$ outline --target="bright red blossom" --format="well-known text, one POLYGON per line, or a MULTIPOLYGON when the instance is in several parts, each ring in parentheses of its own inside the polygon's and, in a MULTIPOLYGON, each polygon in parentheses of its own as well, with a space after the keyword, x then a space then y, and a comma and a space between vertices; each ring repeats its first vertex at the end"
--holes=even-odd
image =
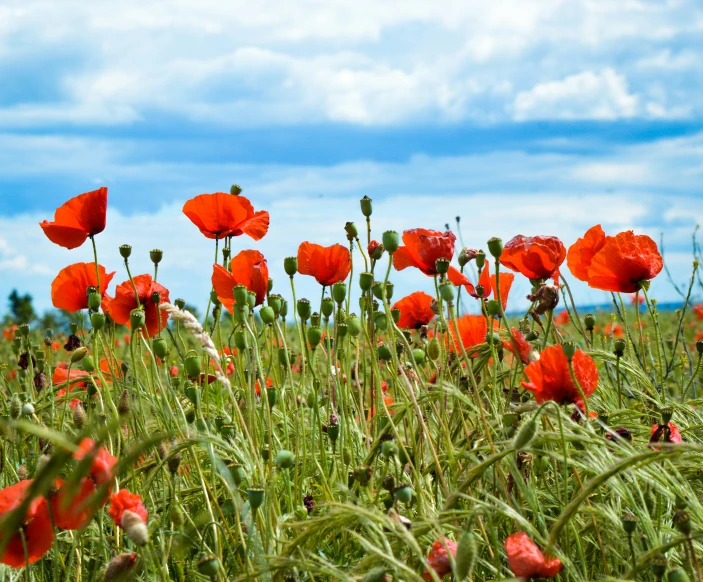
POLYGON ((56 210, 53 223, 45 220, 39 224, 48 238, 56 244, 69 249, 80 247, 89 236, 95 235, 103 231, 106 225, 107 194, 107 187, 101 187, 100 189, 82 194, 70 199, 56 210))
MULTIPOLYGON (((650 443, 663 443, 676 444, 682 442, 682 437, 678 427, 674 423, 670 422, 666 425, 654 425, 650 432, 650 443)), ((660 447, 653 446, 653 448, 658 450, 660 447)))
POLYGON ((85 528, 93 518, 98 509, 104 505, 107 500, 108 493, 100 498, 95 495, 97 488, 92 478, 83 476, 77 483, 66 483, 60 479, 56 479, 57 492, 51 497, 50 502, 54 523, 57 527, 62 529, 77 530, 85 528))
POLYGON ((530 344, 519 330, 513 327, 511 330, 512 335, 515 345, 513 345, 513 341, 509 339, 503 343, 503 347, 515 355, 515 347, 516 346, 519 357, 523 364, 529 364, 529 355, 532 348, 530 344))
POLYGON ((421 291, 410 294, 396 302, 392 307, 400 310, 400 317, 397 324, 399 328, 406 328, 417 329, 423 325, 427 324, 434 318, 435 314, 431 307, 433 299, 431 296, 421 291))
POLYGON ((146 523, 148 517, 148 513, 140 495, 132 493, 126 489, 122 489, 110 497, 110 505, 108 513, 116 525, 121 526, 123 515, 125 511, 130 511, 136 514, 146 523))
MULTIPOLYGON (((540 359, 528 365, 524 371, 531 382, 522 382, 522 387, 534 393, 536 400, 539 404, 551 400, 561 404, 575 403, 579 408, 584 409, 584 404, 578 388, 574 384, 571 376, 568 362, 561 345, 547 347, 541 352, 540 359)), ((572 360, 574 375, 585 397, 589 398, 596 389, 598 381, 598 371, 595 363, 589 355, 580 350, 576 350, 572 360)))
POLYGON ((423 579, 428 580, 433 580, 432 575, 428 570, 432 569, 440 579, 451 573, 451 565, 448 553, 451 552, 452 556, 456 558, 457 547, 457 543, 452 540, 445 539, 442 541, 435 541, 427 558, 428 567, 423 574, 423 579))
POLYGON ((351 262, 349 250, 340 244, 325 247, 308 242, 303 242, 299 247, 297 256, 298 262, 298 269, 301 274, 313 276, 321 285, 328 286, 345 280, 351 271, 351 262))
MULTIPOLYGON (((51 295, 54 307, 72 312, 88 308, 88 297, 86 292, 88 287, 99 287, 96 274, 95 263, 77 263, 68 266, 61 270, 53 281, 51 295)), ((105 291, 116 272, 107 273, 103 265, 98 265, 100 280, 101 297, 105 297, 105 291)))
POLYGON ((269 213, 265 211, 255 212, 251 203, 246 197, 219 192, 212 194, 202 194, 187 201, 183 208, 183 213, 198 227, 202 234, 211 239, 222 239, 228 236, 238 236, 246 234, 255 240, 260 240, 267 233, 269 224, 269 213))
MULTIPOLYGON (((21 521, 22 532, 16 530, 8 532, 5 528, 0 530, 0 544, 4 545, 4 551, 0 558, 1 563, 17 568, 23 567, 27 562, 31 564, 39 560, 48 552, 52 545, 54 536, 46 500, 41 497, 35 497, 31 501, 21 521), (25 542, 28 554, 25 556, 25 542)), ((19 507, 27 497, 29 489, 34 480, 24 480, 0 490, 0 521, 19 507)))
POLYGON ((449 350, 460 353, 462 345, 469 356, 475 355, 473 348, 486 341, 487 327, 486 319, 481 315, 470 315, 466 314, 456 319, 456 327, 458 331, 458 339, 454 323, 450 321, 448 324, 451 340, 449 350))
MULTIPOLYGON (((169 301, 169 290, 158 283, 153 281, 151 275, 146 274, 132 277, 137 290, 139 301, 145 313, 145 320, 147 332, 150 338, 157 335, 160 329, 165 329, 168 319, 168 313, 159 309, 152 299, 153 293, 158 292, 160 296, 160 304, 169 301)), ((131 312, 139 307, 136 299, 132 282, 128 280, 117 286, 114 299, 111 300, 107 306, 107 310, 114 321, 119 324, 129 324, 131 312)))
POLYGON ((605 235, 600 225, 596 225, 589 230, 569 248, 567 263, 573 275, 595 289, 614 292, 634 293, 640 289, 642 282, 652 280, 663 269, 663 261, 656 244, 651 238, 645 235, 636 235, 631 231, 622 232, 613 237, 605 235))
POLYGON ((557 279, 559 274, 559 268, 566 257, 566 250, 563 244, 556 236, 544 236, 526 237, 518 234, 505 245, 499 263, 516 272, 519 272, 530 279, 544 280, 552 278, 557 279))
POLYGON ((98 447, 93 439, 87 438, 83 438, 80 442, 76 451, 73 455, 74 459, 80 461, 86 458, 92 458, 92 463, 88 473, 98 487, 111 481, 114 477, 114 472, 118 459, 102 447, 98 447))
POLYGON ((508 564, 511 570, 516 577, 528 579, 537 577, 544 578, 553 578, 562 570, 562 564, 558 558, 554 558, 550 559, 544 556, 538 547, 529 537, 525 532, 519 532, 511 535, 506 538, 505 547, 507 554, 508 564))
POLYGON ((230 260, 229 270, 218 264, 213 264, 212 284, 218 298, 229 311, 233 313, 234 301, 234 287, 240 284, 245 286, 249 290, 256 294, 256 306, 264 302, 268 287, 269 272, 266 260, 261 252, 254 250, 243 250, 230 260))

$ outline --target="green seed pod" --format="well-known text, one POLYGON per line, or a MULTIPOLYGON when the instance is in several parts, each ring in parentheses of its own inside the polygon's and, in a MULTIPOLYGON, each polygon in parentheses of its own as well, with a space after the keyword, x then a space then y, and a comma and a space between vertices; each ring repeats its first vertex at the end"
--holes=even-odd
POLYGON ((237 306, 241 306, 248 305, 248 291, 245 285, 239 284, 234 287, 233 292, 234 299, 237 306))
POLYGON ((385 287, 383 282, 375 281, 371 287, 373 295, 378 299, 383 300, 384 298, 385 287))
POLYGON ((692 529, 691 519, 689 514, 684 510, 679 509, 675 512, 673 520, 673 525, 683 534, 688 537, 691 533, 692 529))
POLYGON ((311 308, 309 300, 303 298, 297 301, 297 311, 298 315, 303 322, 306 322, 310 318, 311 314, 311 308))
POLYGON ((346 320, 346 324, 350 335, 355 338, 359 336, 361 332, 362 328, 362 322, 360 318, 355 314, 351 314, 346 320))
POLYGON ((630 512, 627 512, 622 515, 621 521, 623 529, 628 536, 632 535, 636 529, 638 521, 638 519, 635 515, 630 512))
POLYGON ((167 342, 164 338, 158 337, 153 340, 153 350, 155 355, 162 360, 164 360, 168 353, 168 346, 167 342))
POLYGON ((536 330, 535 331, 531 331, 527 333, 525 337, 527 341, 531 342, 537 340, 539 337, 539 332, 540 331, 536 330))
POLYGON ((382 443, 381 448, 381 452, 383 456, 387 459, 393 456, 397 455, 398 449, 397 445, 391 440, 387 440, 382 443))
POLYGON ((288 313, 288 303, 284 298, 281 303, 280 312, 280 317, 285 320, 286 317, 288 313))
POLYGON ((483 250, 479 250, 476 256, 476 266, 480 273, 484 267, 485 266, 485 262, 486 256, 483 250))
POLYGON ((129 245, 125 244, 119 247, 119 252, 122 257, 126 260, 130 257, 132 249, 133 248, 129 245))
POLYGON ((176 300, 175 298, 174 304, 178 309, 183 310, 186 304, 185 300, 181 298, 177 298, 176 300))
POLYGON ((435 337, 430 340, 427 346, 427 353, 429 357, 433 360, 437 360, 440 355, 440 344, 437 338, 435 337))
POLYGON ((419 348, 417 348, 412 351, 413 358, 416 364, 418 365, 422 365, 425 361, 426 356, 425 351, 419 348))
POLYGON ((102 299, 100 294, 96 290, 88 294, 88 306, 91 311, 96 311, 100 308, 102 299))
POLYGON ((275 312, 273 308, 269 306, 265 306, 260 309, 259 314, 263 323, 266 325, 272 325, 275 320, 275 312))
POLYGON ((401 313, 401 312, 399 308, 392 308, 391 311, 391 316, 395 324, 397 324, 400 319, 401 313))
POLYGON ((386 574, 387 570, 383 567, 375 567, 368 571, 363 580, 363 582, 386 582, 387 578, 386 574))
POLYGON ((346 222, 345 226, 344 228, 347 234, 347 238, 351 241, 358 237, 358 230, 356 226, 353 222, 346 222))
POLYGON ((411 502, 413 497, 413 492, 412 488, 408 485, 401 485, 396 487, 394 491, 394 495, 397 501, 407 504, 411 502))
POLYGON ((84 370, 90 374, 95 371, 95 365, 94 360, 92 355, 88 354, 82 359, 81 364, 84 370))
POLYGON ((246 334, 243 330, 239 330, 233 333, 233 339, 235 346, 238 350, 243 351, 247 349, 248 343, 246 334))
POLYGON ((248 500, 251 508, 254 512, 263 504, 265 495, 265 490, 261 487, 253 486, 247 489, 248 500))
POLYGON ((268 295, 267 301, 268 305, 273 309, 275 315, 278 316, 280 313, 283 299, 280 295, 274 294, 268 295))
POLYGON ((268 404, 272 408, 277 404, 278 400, 278 389, 274 387, 270 387, 266 389, 268 404))
POLYGON ((374 317, 374 327, 378 330, 385 330, 388 328, 388 324, 387 317, 385 313, 376 313, 374 317))
POLYGON ((242 191, 242 187, 237 184, 232 184, 230 188, 230 194, 234 196, 238 196, 242 191))
POLYGON ((660 553, 656 553, 652 558, 650 564, 650 568, 653 575, 658 579, 662 577, 666 572, 668 564, 668 560, 664 554, 660 553))
POLYGON ((340 432, 340 428, 338 424, 332 424, 327 427, 327 435, 331 442, 336 442, 339 436, 340 432))
POLYGON ((288 361, 292 362, 293 359, 291 354, 284 348, 279 348, 278 353, 278 361, 281 366, 286 366, 288 361))
POLYGON ((676 568, 669 571, 667 575, 667 582, 691 582, 685 570, 681 568, 676 568))
POLYGON ((478 554, 476 541, 473 532, 469 531, 465 531, 461 536, 457 545, 457 549, 455 559, 455 566, 456 580, 460 582, 471 575, 476 563, 478 554))
POLYGON ((182 526, 185 522, 185 517, 183 512, 179 506, 174 504, 171 509, 170 518, 174 526, 178 527, 182 526))
POLYGON ((151 260, 154 265, 158 265, 161 261, 163 257, 163 251, 159 249, 152 249, 149 254, 151 260))
POLYGON ((439 286, 439 290, 442 300, 450 304, 454 302, 455 296, 455 290, 453 285, 449 282, 445 282, 439 286))
POLYGON ((372 200, 368 196, 364 196, 360 201, 360 205, 362 214, 367 218, 372 215, 372 200))
POLYGON ((321 318, 319 313, 317 312, 313 312, 310 317, 310 325, 313 326, 320 326, 321 318))
POLYGON ((106 319, 105 315, 96 312, 91 314, 90 319, 93 330, 99 330, 103 329, 105 325, 106 319))
POLYGON ((529 419, 522 425, 515 438, 514 443, 514 447, 517 451, 523 449, 534 437, 537 431, 537 422, 533 419, 529 419))
POLYGON ((490 317, 497 317, 501 315, 501 305, 499 301, 495 300, 489 300, 486 304, 486 310, 490 317))
POLYGON ((307 338, 311 348, 314 350, 318 346, 322 339, 322 329, 318 326, 308 327, 307 334, 307 338))
POLYGON ((210 293, 210 301, 216 306, 222 305, 221 304, 221 302, 218 296, 216 291, 212 290, 210 293))
POLYGON ((584 316, 584 323, 586 331, 592 332, 594 329, 596 323, 596 319, 594 315, 592 314, 588 314, 584 316))
POLYGON ((493 344, 500 345, 501 343, 500 337, 499 334, 494 332, 492 333, 488 332, 486 336, 485 340, 488 345, 493 344))
POLYGON ((449 259, 445 258, 438 258, 435 263, 435 267, 438 274, 447 274, 450 264, 449 259))
POLYGON ((136 331, 141 328, 145 325, 145 312, 141 309, 135 309, 130 312, 130 316, 129 320, 131 329, 136 331))
POLYGON ((398 232, 389 230, 390 231, 385 231, 382 235, 382 243, 385 248, 388 252, 392 254, 398 249, 400 241, 400 237, 398 232))
POLYGON ((618 357, 622 357, 624 354, 626 346, 626 343, 624 339, 618 338, 613 343, 613 353, 618 357))
POLYGON ((378 346, 377 351, 378 359, 382 361, 392 361, 392 354, 391 350, 388 345, 384 344, 378 346))
POLYGON ((193 424, 196 419, 196 413, 194 409, 190 408, 191 409, 187 410, 185 416, 186 416, 186 420, 188 424, 193 424))
POLYGON ((361 486, 365 486, 370 481, 372 473, 370 467, 366 466, 358 466, 353 472, 353 477, 361 486))
POLYGON ((502 254, 503 250, 503 246, 502 239, 494 237, 488 240, 487 245, 490 253, 494 258, 498 259, 502 254))
POLYGON ((88 347, 83 346, 74 350, 71 354, 70 359, 71 363, 76 363, 81 361, 88 353, 88 347))
POLYGON ((198 571, 201 575, 206 576, 211 579, 215 579, 220 570, 220 566, 218 558, 211 554, 204 554, 198 561, 196 566, 198 571))
POLYGON ((348 331, 348 327, 346 323, 338 323, 337 326, 337 335, 339 339, 343 338, 347 335, 348 331))
POLYGON ((321 307, 321 311, 323 316, 328 319, 332 314, 334 310, 334 300, 330 297, 326 297, 322 300, 321 307))
POLYGON ((276 465, 282 469, 290 469, 294 466, 295 462, 295 457, 293 453, 287 450, 280 450, 277 454, 275 460, 276 465))
POLYGON ((247 303, 249 310, 249 311, 253 311, 256 305, 256 295, 253 291, 248 291, 247 296, 248 300, 247 303))
POLYGON ((286 273, 289 277, 293 277, 298 271, 298 262, 297 257, 293 256, 284 258, 284 269, 286 273))
POLYGON ((374 284, 374 277, 372 273, 364 272, 359 274, 359 284, 362 291, 365 292, 372 288, 374 284))
POLYGON ((230 473, 234 482, 237 487, 239 487, 243 481, 245 476, 244 467, 240 464, 235 464, 230 466, 230 473))
POLYGON ((566 342, 562 344, 562 350, 568 362, 571 362, 576 352, 576 344, 573 342, 566 342))
POLYGON ((199 355, 195 351, 191 350, 186 355, 184 362, 185 368, 187 375, 191 378, 199 378, 201 371, 201 359, 199 355))
POLYGON ((10 401, 10 415, 12 419, 18 419, 22 412, 22 402, 17 394, 13 394, 10 401))
POLYGON ((345 301, 347 293, 347 285, 343 282, 336 282, 332 287, 332 295, 335 302, 340 306, 345 301))

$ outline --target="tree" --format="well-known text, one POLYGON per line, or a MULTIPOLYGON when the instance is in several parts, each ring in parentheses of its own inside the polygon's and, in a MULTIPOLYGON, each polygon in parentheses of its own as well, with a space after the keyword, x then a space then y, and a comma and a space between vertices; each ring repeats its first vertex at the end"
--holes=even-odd
POLYGON ((36 314, 32 305, 32 297, 29 293, 22 296, 14 288, 8 298, 9 302, 9 309, 16 324, 30 323, 32 321, 36 318, 36 314))

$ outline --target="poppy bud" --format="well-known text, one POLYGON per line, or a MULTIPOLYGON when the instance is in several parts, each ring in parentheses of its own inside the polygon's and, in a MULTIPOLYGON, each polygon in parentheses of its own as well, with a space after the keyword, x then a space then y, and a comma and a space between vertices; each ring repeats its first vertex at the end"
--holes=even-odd
POLYGON ((372 273, 363 272, 359 276, 359 282, 361 290, 365 292, 372 288, 374 284, 374 278, 372 273))
POLYGON ((86 413, 81 402, 76 402, 73 408, 73 422, 77 429, 82 430, 88 423, 88 418, 86 413))
POLYGON ((399 308, 392 308, 391 311, 391 316, 395 324, 396 323, 397 324, 400 319, 401 313, 401 312, 399 308))
POLYGON ((382 236, 382 243, 385 249, 392 255, 399 247, 400 238, 399 233, 395 231, 390 230, 384 232, 382 236))
POLYGON ((168 345, 166 340, 160 337, 158 337, 153 340, 153 350, 155 355, 162 360, 164 360, 168 353, 168 345))
POLYGON ((664 576, 666 572, 668 564, 668 560, 664 554, 660 553, 656 553, 651 559, 650 568, 653 575, 658 579, 664 576))
POLYGON ((248 291, 247 294, 247 302, 250 312, 251 310, 252 312, 256 305, 256 295, 253 291, 248 291))
POLYGON ((246 349, 248 345, 247 338, 243 331, 239 330, 234 333, 233 337, 235 346, 238 350, 242 351, 246 349))
POLYGON ((562 344, 562 350, 568 362, 571 362, 573 358, 576 351, 576 344, 573 342, 566 342, 562 344))
POLYGON ((478 555, 476 541, 472 531, 464 531, 458 541, 455 559, 455 567, 456 579, 460 581, 470 576, 473 571, 478 555))
POLYGON ((187 375, 191 378, 199 378, 201 371, 201 360, 196 351, 191 350, 191 351, 187 353, 184 362, 185 368, 187 375))
POLYGON ((490 333, 492 332, 488 332, 485 338, 485 342, 490 345, 491 344, 500 344, 500 336, 496 332, 490 333))
POLYGON ((266 325, 272 325, 275 320, 275 312, 273 308, 269 306, 265 306, 260 309, 259 314, 263 323, 266 325))
POLYGON ((489 251, 494 258, 498 259, 502 254, 503 250, 503 246, 502 239, 494 237, 489 239, 487 243, 489 251))
POLYGON ((313 350, 318 346, 322 339, 322 329, 318 326, 310 326, 307 331, 307 338, 310 345, 313 350))
POLYGON ((413 359, 417 365, 422 365, 425 361, 426 355, 425 351, 419 348, 415 348, 412 352, 413 359))
POLYGON ((88 294, 88 305, 89 309, 95 311, 99 309, 101 304, 101 295, 96 291, 94 291, 88 294))
POLYGON ((180 298, 176 298, 178 299, 175 299, 174 304, 178 309, 183 310, 183 307, 184 309, 186 303, 184 299, 180 298))
POLYGON ((381 259, 385 250, 384 244, 379 243, 375 240, 372 240, 367 247, 367 251, 371 259, 377 261, 381 259))
POLYGON ((440 355, 440 344, 436 337, 433 337, 430 341, 427 346, 427 353, 429 357, 433 360, 437 360, 440 355))
POLYGON ((149 540, 149 536, 148 529, 141 516, 129 510, 124 510, 121 521, 121 525, 129 539, 138 546, 143 546, 147 544, 149 540))
POLYGON ((596 320, 595 316, 592 314, 587 314, 584 318, 585 329, 590 332, 593 331, 595 326, 596 320))
POLYGON ((145 325, 145 314, 143 310, 139 309, 135 309, 130 312, 130 327, 135 331, 141 328, 145 325))
POLYGON ((92 355, 88 354, 82 359, 81 364, 84 370, 90 374, 95 371, 95 365, 94 360, 92 355))
POLYGON ((460 251, 458 258, 458 262, 461 268, 467 264, 477 256, 479 251, 475 249, 465 248, 460 251))
POLYGON ((135 568, 137 561, 137 554, 133 553, 122 553, 113 558, 108 564, 103 577, 103 582, 115 582, 128 580, 130 576, 135 568))
POLYGON ((131 405, 129 393, 127 389, 125 389, 120 396, 118 400, 117 407, 118 414, 121 416, 124 416, 129 413, 131 405))
POLYGON ((632 535, 637 527, 638 519, 635 515, 630 512, 627 512, 622 515, 621 522, 624 530, 628 536, 632 535))
POLYGON ((625 341, 622 339, 616 339, 613 343, 613 352, 616 357, 622 357, 625 351, 626 345, 625 341))
POLYGON ((274 282, 272 278, 268 278, 267 285, 267 293, 270 293, 273 288, 274 282))
POLYGON ((362 323, 360 318, 356 314, 351 314, 346 321, 346 325, 351 336, 356 338, 360 335, 362 328, 362 323))
POLYGON ((216 307, 220 305, 221 305, 221 303, 218 296, 216 291, 212 290, 210 293, 210 300, 216 307))
POLYGON ((385 344, 381 344, 383 345, 378 346, 377 351, 378 359, 382 361, 388 361, 392 360, 392 353, 390 348, 385 344))
POLYGON ((302 321, 305 322, 310 318, 311 312, 311 308, 309 300, 303 298, 303 299, 298 300, 297 305, 297 312, 302 321))
POLYGON ((287 450, 281 450, 276 454, 275 462, 278 467, 282 469, 289 469, 293 467, 295 463, 295 457, 293 453, 287 450))
POLYGON ((284 270, 288 276, 293 277, 298 271, 298 260, 296 256, 291 256, 284 259, 284 270))
POLYGON ((254 512, 262 505, 264 501, 265 491, 263 487, 257 486, 252 486, 247 490, 248 500, 251 508, 254 512))
POLYGON ((358 237, 358 230, 356 226, 353 222, 346 222, 345 227, 344 227, 347 234, 348 240, 352 240, 358 237))
POLYGON ((220 567, 218 558, 212 554, 203 554, 196 564, 197 569, 200 574, 214 580, 219 573, 220 567))
POLYGON ((486 256, 483 250, 479 250, 477 254, 476 255, 476 266, 479 271, 480 272, 483 268, 485 264, 485 260, 486 256))
POLYGON ((129 245, 125 244, 119 247, 119 251, 121 256, 126 260, 130 257, 132 249, 133 248, 129 245))
POLYGON ((455 296, 454 286, 449 282, 445 282, 439 286, 439 290, 442 300, 450 304, 453 303, 455 296))
POLYGON ((280 312, 280 317, 285 320, 286 317, 288 312, 288 304, 287 300, 283 299, 282 299, 281 303, 280 312))
POLYGON ((327 319, 332 315, 334 308, 334 300, 330 297, 325 297, 321 303, 321 309, 323 316, 327 319))
POLYGON ((235 184, 234 184, 230 187, 230 191, 231 195, 237 196, 242 193, 242 189, 239 185, 235 184))
POLYGON ((448 271, 451 262, 447 259, 441 257, 436 260, 435 265, 436 270, 438 274, 446 274, 448 271))
POLYGON ((501 312, 501 305, 499 301, 495 300, 489 300, 486 304, 486 310, 488 314, 492 317, 496 317, 500 316, 501 312))
POLYGON ((9 409, 10 409, 10 415, 12 419, 17 419, 21 415, 22 409, 22 402, 17 394, 13 394, 13 396, 11 397, 9 409))
POLYGON ((243 284, 239 284, 234 287, 233 292, 234 299, 236 304, 240 306, 248 304, 248 290, 243 284))
POLYGON ((71 363, 76 363, 80 361, 87 355, 88 351, 88 347, 79 347, 72 352, 70 359, 71 363))
POLYGON ((413 493, 413 489, 408 485, 404 484, 400 485, 394 489, 394 495, 397 500, 403 503, 407 504, 412 501, 413 493))
POLYGON ((514 442, 514 448, 517 450, 523 449, 535 436, 537 429, 537 424, 535 420, 531 418, 524 423, 516 435, 514 442))
POLYGON ((372 200, 368 196, 364 196, 360 201, 360 205, 362 214, 367 218, 372 215, 372 200))

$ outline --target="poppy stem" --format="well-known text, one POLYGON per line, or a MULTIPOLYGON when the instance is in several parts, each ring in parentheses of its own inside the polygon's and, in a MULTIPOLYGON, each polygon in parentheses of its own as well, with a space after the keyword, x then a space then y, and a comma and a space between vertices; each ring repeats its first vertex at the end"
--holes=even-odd
MULTIPOLYGON (((641 321, 639 303, 639 296, 640 290, 637 290, 635 297, 635 308, 637 324, 639 332, 640 353, 642 354, 642 367, 645 374, 647 373, 646 357, 644 343, 643 335, 643 331, 641 321)), ((664 390, 662 390, 662 395, 664 398, 664 390)))
POLYGON ((91 234, 90 237, 92 245, 94 258, 94 262, 96 274, 97 288, 98 292, 102 298, 101 285, 99 270, 97 255, 96 243, 95 242, 94 235, 91 234))

